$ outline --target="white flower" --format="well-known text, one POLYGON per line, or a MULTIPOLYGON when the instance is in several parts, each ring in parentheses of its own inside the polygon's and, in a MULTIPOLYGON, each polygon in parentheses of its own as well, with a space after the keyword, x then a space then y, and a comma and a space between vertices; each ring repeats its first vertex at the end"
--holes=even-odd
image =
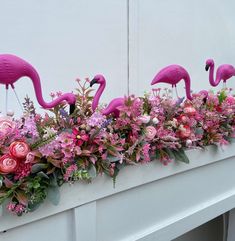
POLYGON ((153 124, 158 124, 159 122, 158 118, 154 117, 152 120, 153 124))
POLYGON ((143 115, 138 118, 142 123, 147 124, 150 120, 150 116, 148 115, 143 115))

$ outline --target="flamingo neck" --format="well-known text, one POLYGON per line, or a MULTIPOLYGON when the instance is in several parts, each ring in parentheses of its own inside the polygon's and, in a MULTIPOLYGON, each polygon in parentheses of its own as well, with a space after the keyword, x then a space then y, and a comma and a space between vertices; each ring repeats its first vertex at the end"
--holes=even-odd
POLYGON ((48 103, 44 101, 42 94, 42 90, 40 80, 40 78, 37 72, 34 68, 33 66, 29 65, 30 66, 25 67, 26 72, 26 76, 30 78, 32 80, 35 92, 36 97, 38 102, 43 108, 48 109, 52 108, 59 104, 60 103, 64 100, 67 100, 67 97, 64 95, 62 95, 56 99, 48 103))
POLYGON ((214 87, 218 85, 217 81, 218 82, 217 77, 215 82, 214 80, 214 65, 213 63, 210 67, 209 72, 209 81, 212 87, 213 86, 214 87))
POLYGON ((101 96, 105 88, 106 84, 105 82, 103 83, 101 83, 94 97, 92 104, 92 110, 95 111, 97 107, 101 96))
POLYGON ((186 95, 187 99, 192 100, 191 91, 191 83, 190 76, 188 75, 186 75, 184 79, 185 83, 185 85, 186 95))

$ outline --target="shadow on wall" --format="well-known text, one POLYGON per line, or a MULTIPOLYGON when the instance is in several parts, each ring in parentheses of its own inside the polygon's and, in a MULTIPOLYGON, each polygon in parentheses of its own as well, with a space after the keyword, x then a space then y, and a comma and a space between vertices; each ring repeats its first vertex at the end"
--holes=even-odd
POLYGON ((177 238, 171 241, 222 241, 223 239, 223 218, 224 217, 220 216, 216 218, 194 229, 177 238))

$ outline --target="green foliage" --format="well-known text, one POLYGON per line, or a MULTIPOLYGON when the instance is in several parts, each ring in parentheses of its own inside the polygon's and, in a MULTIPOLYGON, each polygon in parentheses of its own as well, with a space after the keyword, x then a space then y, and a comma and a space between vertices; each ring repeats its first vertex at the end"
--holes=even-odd
POLYGON ((38 140, 38 141, 31 145, 31 149, 34 150, 35 150, 43 146, 48 144, 56 138, 57 134, 52 134, 46 138, 38 140))
POLYGON ((220 91, 219 96, 218 94, 219 104, 223 104, 221 103, 226 99, 227 95, 225 90, 221 90, 223 91, 220 91))
POLYGON ((182 148, 178 150, 172 150, 172 152, 174 156, 176 161, 184 162, 185 163, 189 164, 189 160, 186 154, 185 153, 184 149, 182 148))

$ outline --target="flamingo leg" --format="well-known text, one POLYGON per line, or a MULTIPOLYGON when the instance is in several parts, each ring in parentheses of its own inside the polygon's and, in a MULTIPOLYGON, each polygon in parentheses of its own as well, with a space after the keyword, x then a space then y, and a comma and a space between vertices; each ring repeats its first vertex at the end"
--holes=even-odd
POLYGON ((8 85, 6 85, 6 89, 5 102, 5 113, 7 113, 8 107, 8 85))
POLYGON ((223 89, 227 89, 226 82, 227 81, 223 81, 223 89))
POLYGON ((23 106, 22 105, 17 94, 13 85, 11 85, 16 97, 18 104, 19 104, 22 111, 23 113, 24 111, 23 106))
POLYGON ((175 86, 175 90, 177 98, 179 99, 179 97, 176 85, 175 86))

